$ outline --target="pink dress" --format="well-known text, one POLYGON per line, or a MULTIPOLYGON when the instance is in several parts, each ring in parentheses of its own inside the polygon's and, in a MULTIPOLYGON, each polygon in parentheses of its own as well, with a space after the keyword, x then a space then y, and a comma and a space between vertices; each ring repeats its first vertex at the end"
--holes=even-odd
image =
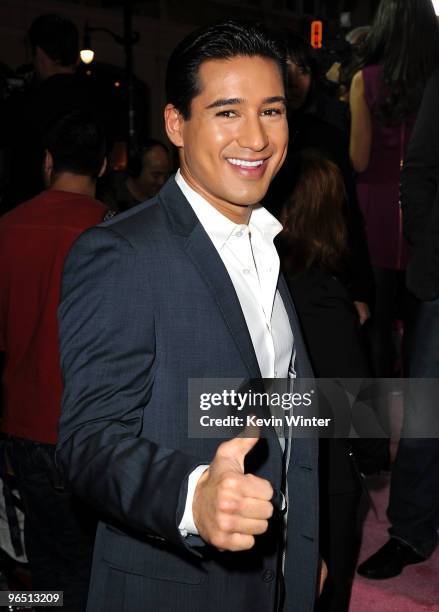
POLYGON ((391 269, 406 269, 408 254, 408 245, 402 235, 402 219, 399 201, 400 172, 415 119, 411 116, 405 123, 390 126, 386 126, 378 120, 375 114, 383 97, 381 83, 382 66, 372 65, 362 69, 366 101, 372 116, 372 144, 370 162, 365 172, 359 174, 357 180, 357 191, 359 204, 365 218, 367 238, 372 265, 391 269))

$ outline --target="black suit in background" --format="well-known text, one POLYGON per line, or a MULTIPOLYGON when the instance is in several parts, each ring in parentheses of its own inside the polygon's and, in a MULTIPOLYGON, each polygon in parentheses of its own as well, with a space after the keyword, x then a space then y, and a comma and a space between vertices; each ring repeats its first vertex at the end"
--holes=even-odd
MULTIPOLYGON (((311 268, 300 275, 287 277, 315 374, 321 378, 370 378, 369 368, 363 351, 359 319, 351 298, 343 284, 328 271, 318 268, 311 268)), ((315 608, 320 612, 348 612, 351 586, 358 549, 358 539, 356 525, 357 508, 361 493, 360 482, 349 453, 349 442, 342 439, 321 439, 320 444, 319 473, 320 485, 320 551, 328 566, 329 576, 322 595, 315 608)))

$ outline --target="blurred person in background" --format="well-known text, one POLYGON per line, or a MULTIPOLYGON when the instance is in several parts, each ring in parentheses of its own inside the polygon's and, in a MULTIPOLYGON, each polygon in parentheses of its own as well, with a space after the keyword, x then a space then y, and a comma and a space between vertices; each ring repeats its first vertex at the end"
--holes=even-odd
MULTIPOLYGON (((353 76, 350 92, 350 101, 352 120, 350 150, 353 166, 358 173, 357 188, 359 202, 365 217, 369 248, 375 276, 375 301, 369 328, 369 339, 374 375, 378 377, 389 377, 395 374, 396 353, 392 335, 395 318, 402 321, 404 331, 401 360, 403 373, 408 376, 413 370, 409 367, 408 356, 413 361, 417 354, 410 355, 412 335, 417 306, 415 298, 406 290, 405 271, 409 255, 408 246, 403 238, 399 191, 400 178, 412 129, 428 78, 439 64, 439 40, 437 24, 431 0, 381 0, 371 31, 359 49, 350 71, 353 76)), ((409 500, 411 490, 421 491, 422 471, 430 459, 426 456, 424 464, 421 451, 416 461, 410 460, 410 467, 404 473, 399 469, 404 460, 399 449, 397 459, 392 473, 391 496, 388 514, 392 523, 391 538, 380 550, 359 566, 358 572, 367 578, 383 579, 399 575, 407 564, 418 562, 430 554, 435 545, 433 539, 425 538, 420 546, 418 529, 413 529, 411 538, 407 538, 407 522, 412 528, 423 515, 419 511, 428 495, 416 502, 417 493, 409 500)), ((400 449, 404 447, 405 442, 400 442, 400 449)))
POLYGON ((313 49, 308 40, 297 33, 290 30, 286 30, 282 33, 288 56, 289 87, 288 98, 290 111, 299 112, 304 115, 311 114, 343 131, 347 130, 345 105, 340 104, 333 94, 333 88, 326 78, 323 66, 326 60, 313 49))
POLYGON ((103 178, 98 186, 97 197, 109 207, 112 211, 121 212, 155 196, 168 179, 171 171, 170 156, 167 148, 160 140, 148 139, 141 143, 135 148, 129 161, 127 172, 116 171, 103 178))
MULTIPOLYGON (((345 190, 341 173, 335 164, 312 151, 305 151, 298 156, 293 173, 293 192, 282 210, 281 218, 284 228, 280 236, 280 250, 282 266, 295 303, 315 375, 320 378, 345 378, 362 379, 371 377, 364 349, 359 318, 351 296, 345 285, 347 257, 349 252, 344 212, 345 190)), ((347 612, 358 550, 359 539, 356 524, 357 511, 361 493, 361 487, 357 461, 362 472, 372 473, 381 467, 373 464, 375 441, 357 439, 354 460, 350 441, 343 439, 321 439, 319 450, 320 510, 320 551, 328 567, 328 577, 321 597, 315 607, 320 612, 347 612)))
POLYGON ((352 30, 346 35, 345 39, 348 44, 344 54, 340 61, 334 63, 326 75, 329 80, 338 85, 338 96, 341 101, 347 104, 349 103, 349 94, 351 83, 352 75, 349 69, 352 62, 353 56, 357 49, 363 42, 367 36, 370 30, 370 26, 360 26, 352 30))
POLYGON ((85 611, 95 527, 95 521, 90 509, 73 496, 55 462, 55 447, 58 437, 58 422, 61 410, 62 382, 59 359, 57 311, 60 295, 61 275, 66 255, 76 238, 87 228, 101 222, 107 209, 94 198, 97 177, 105 170, 105 138, 102 130, 87 113, 75 112, 55 121, 45 135, 44 175, 46 190, 3 216, 0 221, 0 355, 3 359, 2 380, 3 417, 1 428, 3 435, 0 451, 3 455, 4 463, 12 468, 25 513, 24 539, 31 570, 32 589, 45 591, 54 590, 64 591, 64 609, 74 612, 85 611))
MULTIPOLYGON (((407 287, 420 300, 416 317, 412 349, 409 358, 409 376, 414 379, 439 378, 439 261, 438 257, 439 239, 439 123, 437 115, 439 104, 439 72, 436 71, 428 83, 409 146, 402 176, 401 197, 405 233, 412 247, 407 269, 407 287)), ((390 578, 399 574, 406 565, 423 561, 430 557, 437 546, 439 517, 439 439, 405 437, 405 433, 416 429, 424 432, 429 423, 437 423, 437 397, 433 392, 426 393, 419 389, 409 396, 409 401, 405 406, 404 427, 392 473, 388 515, 391 526, 389 530, 390 540, 359 567, 359 574, 372 579, 390 578)))
POLYGON ((352 68, 353 76, 350 94, 351 120, 350 153, 353 166, 358 173, 357 182, 358 200, 365 219, 369 251, 374 272, 375 294, 372 318, 368 327, 371 359, 374 376, 384 378, 394 376, 396 359, 392 335, 394 320, 402 320, 404 328, 404 347, 408 343, 416 305, 405 289, 405 271, 409 250, 403 236, 399 194, 400 172, 404 162, 407 146, 426 82, 439 61, 439 38, 437 24, 431 0, 382 0, 368 36, 360 47, 352 68))
POLYGON ((360 45, 366 38, 370 31, 370 26, 360 26, 355 28, 348 33, 345 38, 348 43, 353 47, 360 45))
MULTIPOLYGON (((271 186, 267 198, 267 205, 275 214, 279 215, 279 210, 291 197, 294 187, 292 175, 301 169, 297 164, 297 157, 301 152, 311 150, 323 160, 328 160, 335 164, 342 175, 345 196, 341 201, 342 212, 346 229, 347 254, 344 263, 344 285, 356 310, 359 321, 362 326, 367 323, 370 316, 370 305, 373 301, 373 278, 368 251, 363 217, 358 205, 354 175, 349 156, 349 119, 346 114, 346 105, 338 100, 327 84, 314 50, 308 41, 296 33, 287 30, 283 34, 288 60, 288 117, 290 137, 286 161, 271 186)), ((364 470, 372 473, 381 469, 388 469, 390 458, 389 447, 386 440, 381 439, 366 445, 363 455, 368 457, 369 468, 364 470)))
MULTIPOLYGON (((7 210, 22 202, 35 196, 44 189, 44 178, 41 171, 44 157, 43 137, 47 128, 56 118, 73 111, 86 111, 97 112, 90 86, 76 71, 79 60, 79 35, 75 24, 65 17, 55 14, 48 14, 37 17, 32 23, 28 32, 28 39, 31 49, 34 68, 34 77, 30 88, 8 99, 0 121, 3 147, 9 170, 2 208, 7 210)), ((103 117, 106 110, 101 108, 98 113, 103 117)))
POLYGON ((291 195, 293 187, 291 176, 297 154, 304 150, 312 149, 324 158, 334 162, 342 173, 347 198, 343 200, 344 213, 348 231, 349 256, 347 265, 349 279, 347 283, 358 312, 361 323, 365 323, 369 316, 369 305, 373 298, 373 281, 367 248, 363 219, 357 202, 354 178, 349 157, 349 125, 345 107, 332 93, 319 66, 315 52, 307 40, 296 33, 288 30, 283 33, 288 59, 288 117, 290 136, 287 158, 281 170, 271 185, 266 201, 270 210, 278 215, 283 205, 291 195))

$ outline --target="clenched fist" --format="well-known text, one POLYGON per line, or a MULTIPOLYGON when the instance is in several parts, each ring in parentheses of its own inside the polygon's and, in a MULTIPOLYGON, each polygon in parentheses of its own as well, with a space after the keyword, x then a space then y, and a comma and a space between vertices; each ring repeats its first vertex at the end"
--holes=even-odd
MULTIPOLYGON (((237 437, 220 445, 212 462, 200 478, 195 491, 192 509, 195 524, 201 537, 208 543, 221 550, 240 551, 252 548, 255 542, 255 536, 264 533, 268 526, 268 519, 272 516, 273 508, 271 501, 274 490, 268 481, 253 475, 244 473, 244 459, 248 452, 255 446, 259 439, 259 428, 252 428, 251 432, 255 437, 237 437)), ((251 431, 247 429, 244 435, 248 435, 251 431)))

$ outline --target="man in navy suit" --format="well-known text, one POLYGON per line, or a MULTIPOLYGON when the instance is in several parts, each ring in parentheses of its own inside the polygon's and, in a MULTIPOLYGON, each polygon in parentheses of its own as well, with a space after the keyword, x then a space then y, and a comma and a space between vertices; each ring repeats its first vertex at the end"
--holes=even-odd
POLYGON ((167 75, 166 131, 179 152, 180 169, 153 199, 84 234, 76 242, 66 262, 59 318, 65 387, 58 457, 77 493, 97 506, 102 514, 96 541, 89 598, 89 610, 176 612, 312 611, 317 578, 317 453, 315 440, 281 440, 272 429, 265 438, 237 437, 224 442, 188 437, 188 384, 190 379, 312 377, 294 309, 281 275, 273 239, 282 227, 259 203, 284 160, 288 141, 285 101, 285 57, 275 41, 259 26, 229 20, 194 32, 179 45, 170 58, 167 75))

